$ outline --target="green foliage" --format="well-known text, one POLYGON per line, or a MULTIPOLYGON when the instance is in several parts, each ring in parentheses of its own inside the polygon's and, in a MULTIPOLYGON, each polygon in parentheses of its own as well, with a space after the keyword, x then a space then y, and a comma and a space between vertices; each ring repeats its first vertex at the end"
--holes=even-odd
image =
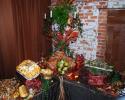
POLYGON ((99 59, 98 59, 91 61, 87 61, 86 64, 88 68, 89 71, 95 75, 106 75, 106 76, 110 75, 113 70, 113 66, 112 66, 108 64, 104 61, 99 59))
POLYGON ((44 100, 48 100, 48 94, 49 96, 48 92, 51 84, 49 83, 51 83, 50 80, 47 80, 43 78, 41 78, 42 82, 42 92, 44 100))
POLYGON ((73 54, 72 50, 71 52, 69 48, 64 41, 59 41, 58 44, 57 44, 54 52, 58 50, 64 51, 68 56, 73 57, 73 54))
POLYGON ((72 26, 73 28, 77 28, 81 34, 83 31, 82 27, 83 25, 80 20, 79 16, 78 14, 74 20, 73 19, 72 26))
POLYGON ((67 47, 69 46, 64 46, 64 52, 69 56, 73 58, 73 52, 67 47))
POLYGON ((47 18, 43 20, 43 34, 45 35, 49 35, 51 33, 51 29, 52 19, 50 19, 47 15, 47 18))
POLYGON ((64 45, 65 47, 66 45, 64 41, 59 41, 56 47, 56 50, 60 50, 63 49, 64 45))
POLYGON ((114 71, 112 74, 110 79, 111 83, 114 83, 121 80, 121 77, 119 73, 114 71))
POLYGON ((52 8, 53 15, 52 20, 53 25, 55 23, 59 25, 59 30, 63 35, 64 31, 65 26, 66 28, 68 18, 68 14, 74 12, 75 11, 75 7, 69 4, 65 4, 57 6, 56 6, 52 8))
POLYGON ((58 39, 58 37, 57 33, 59 32, 63 35, 65 32, 66 34, 66 29, 65 31, 66 26, 70 26, 72 30, 77 30, 81 33, 82 33, 82 29, 81 27, 82 25, 78 15, 77 13, 76 18, 73 18, 73 16, 76 11, 76 7, 72 5, 71 1, 69 0, 64 0, 61 4, 54 6, 53 6, 49 9, 52 10, 52 15, 51 19, 50 16, 46 18, 44 25, 45 26, 44 29, 44 34, 45 32, 47 36, 47 33, 49 37, 49 33, 50 34, 55 42, 56 43, 54 52, 58 50, 60 50, 64 51, 67 55, 72 57, 73 56, 73 52, 69 49, 68 44, 67 44, 65 39, 62 40, 58 39), (69 25, 68 21, 69 23, 70 17, 71 19, 70 25, 69 25), (54 26, 54 28, 51 27, 54 26), (57 28, 56 26, 57 24, 57 28))

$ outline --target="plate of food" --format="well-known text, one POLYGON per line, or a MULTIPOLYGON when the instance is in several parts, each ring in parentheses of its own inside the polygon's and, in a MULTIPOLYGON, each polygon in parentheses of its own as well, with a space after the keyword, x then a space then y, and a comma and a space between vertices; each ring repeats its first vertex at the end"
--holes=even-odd
POLYGON ((22 75, 22 76, 28 80, 32 80, 32 79, 37 77, 40 73, 41 72, 41 68, 37 65, 38 64, 31 60, 24 60, 23 62, 19 64, 16 68, 17 72, 22 75))

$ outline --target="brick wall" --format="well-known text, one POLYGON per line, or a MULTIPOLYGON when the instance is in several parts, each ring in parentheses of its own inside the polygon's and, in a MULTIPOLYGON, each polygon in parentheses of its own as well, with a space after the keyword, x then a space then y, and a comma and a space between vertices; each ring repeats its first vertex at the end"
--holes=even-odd
MULTIPOLYGON (((75 43, 71 43, 70 46, 71 50, 73 50, 75 54, 79 53, 84 55, 86 59, 97 59, 95 58, 105 59, 106 42, 107 26, 107 15, 108 10, 104 8, 110 7, 108 8, 113 8, 115 3, 115 6, 117 1, 117 4, 123 4, 125 3, 119 3, 118 0, 85 0, 74 0, 74 2, 73 4, 77 6, 77 9, 79 13, 81 21, 83 24, 83 28, 84 32, 82 34, 82 38, 80 35, 79 37, 75 43)), ((52 0, 52 5, 56 3, 58 1, 60 0, 52 0)), ((124 5, 122 5, 123 8, 124 5)), ((116 8, 116 6, 114 7, 116 8)), ((120 5, 119 7, 121 7, 120 5)))
POLYGON ((97 53, 98 54, 96 54, 98 58, 100 58, 105 59, 105 55, 106 45, 106 38, 107 34, 106 36, 107 32, 107 11, 108 13, 107 9, 101 9, 100 11, 98 23, 99 23, 98 30, 98 38, 97 36, 98 40, 97 53))
POLYGON ((81 21, 83 24, 83 28, 84 32, 82 33, 83 37, 81 37, 83 38, 79 37, 77 42, 76 40, 76 43, 71 44, 71 50, 73 47, 75 53, 79 53, 84 55, 86 59, 94 59, 99 58, 104 59, 105 57, 106 40, 106 33, 107 29, 106 31, 107 17, 107 10, 102 8, 106 8, 107 6, 107 0, 95 1, 97 0, 84 0, 84 2, 79 2, 75 1, 74 4, 77 6, 79 13, 81 21))

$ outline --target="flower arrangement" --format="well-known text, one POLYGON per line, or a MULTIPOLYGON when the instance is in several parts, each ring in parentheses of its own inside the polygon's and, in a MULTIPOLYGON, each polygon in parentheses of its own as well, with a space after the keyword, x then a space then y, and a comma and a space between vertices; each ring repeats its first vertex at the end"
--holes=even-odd
MULTIPOLYGON (((52 74, 50 75, 52 76, 65 76, 72 80, 73 79, 75 79, 74 75, 77 74, 77 76, 79 76, 78 74, 80 70, 84 65, 84 59, 83 55, 76 55, 76 58, 72 58, 72 57, 66 55, 65 52, 61 51, 57 51, 55 52, 54 52, 52 56, 50 56, 45 62, 45 58, 44 61, 45 63, 46 61, 46 64, 42 62, 39 63, 39 65, 40 65, 42 69, 41 72, 43 72, 48 69, 49 69, 54 73, 52 74), (72 74, 74 78, 71 78, 72 74), (75 73, 76 72, 78 73, 75 73)), ((48 70, 47 73, 49 74, 48 70)))
POLYGON ((78 36, 82 31, 82 27, 81 29, 82 23, 81 25, 80 21, 77 11, 76 13, 76 9, 75 6, 71 5, 71 0, 70 1, 68 0, 64 0, 64 2, 56 6, 54 6, 50 7, 51 11, 50 12, 50 17, 45 17, 46 20, 44 21, 46 22, 45 26, 46 28, 47 26, 48 30, 47 29, 45 33, 50 34, 48 35, 52 37, 53 45, 53 49, 54 47, 53 52, 54 52, 58 50, 64 51, 68 56, 72 56, 73 54, 73 52, 71 52, 68 46, 69 46, 70 42, 76 41, 76 40, 78 36), (47 24, 48 26, 47 22, 48 23, 52 25, 48 27, 47 24), (49 29, 51 26, 51 30, 50 32, 50 29, 49 29))

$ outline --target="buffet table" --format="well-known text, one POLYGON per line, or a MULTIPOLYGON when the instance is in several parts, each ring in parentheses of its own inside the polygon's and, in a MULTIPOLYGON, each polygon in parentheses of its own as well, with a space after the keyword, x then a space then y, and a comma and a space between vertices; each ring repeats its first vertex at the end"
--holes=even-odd
MULTIPOLYGON (((65 100, 125 100, 125 96, 114 97, 103 93, 98 91, 93 88, 91 88, 91 87, 81 83, 73 82, 75 81, 64 80, 64 84, 65 96, 65 100)), ((48 96, 48 100, 58 100, 59 90, 59 81, 57 81, 57 82, 53 84, 49 90, 48 96)), ((46 100, 45 97, 45 93, 42 91, 41 93, 36 96, 35 96, 33 100, 46 100)))

